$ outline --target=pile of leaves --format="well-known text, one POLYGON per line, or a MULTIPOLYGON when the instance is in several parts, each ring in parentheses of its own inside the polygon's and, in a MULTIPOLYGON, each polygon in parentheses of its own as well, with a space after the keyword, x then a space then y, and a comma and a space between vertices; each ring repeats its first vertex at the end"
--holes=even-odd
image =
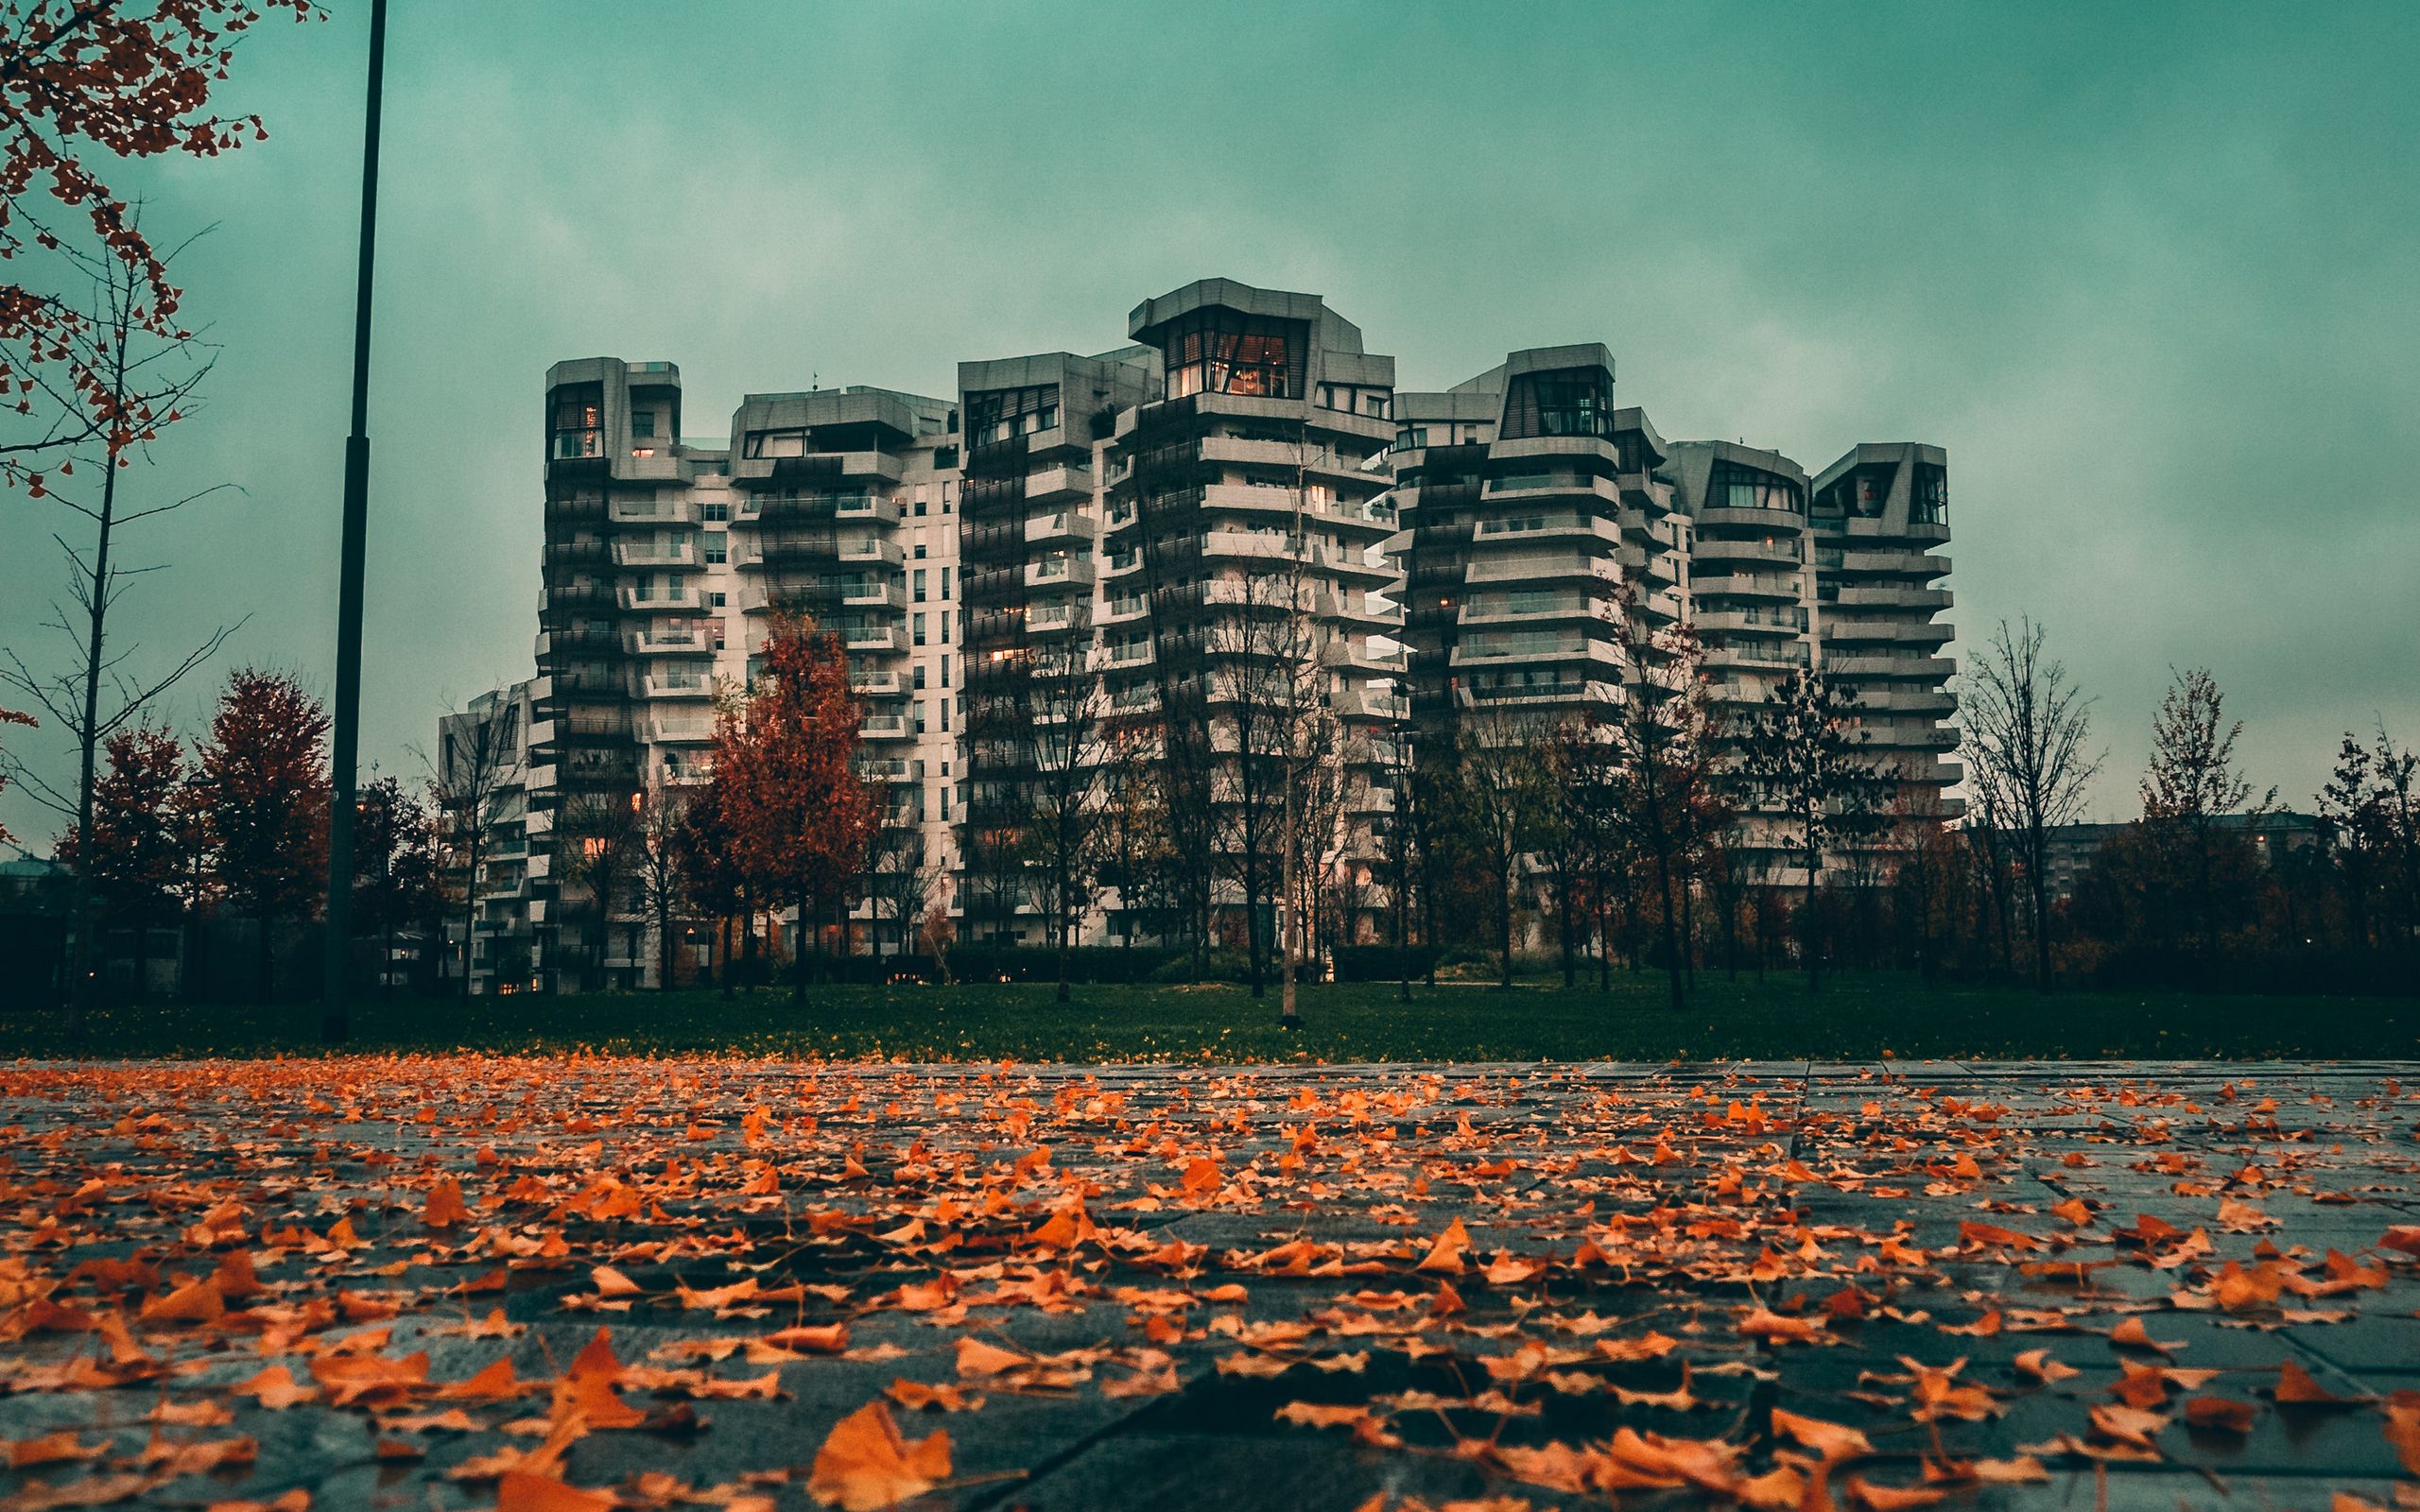
POLYGON ((1063 1450, 1120 1433, 1278 1435, 1320 1473, 1372 1509, 1599 1504, 1640 1489, 1774 1512, 1899 1512, 1999 1488, 2183 1469, 2321 1474, 2341 1509, 2420 1502, 2420 1393, 2338 1364, 2365 1326, 2406 1330, 2420 1290, 2420 1210, 2411 1186, 2420 1096, 2382 1078, 2075 1075, 1926 1085, 1912 1072, 1762 1082, 1745 1073, 1178 1071, 452 1057, 10 1068, 0 1079, 0 1508, 82 1506, 134 1500, 285 1511, 369 1501, 520 1510, 1046 1503, 1063 1450))

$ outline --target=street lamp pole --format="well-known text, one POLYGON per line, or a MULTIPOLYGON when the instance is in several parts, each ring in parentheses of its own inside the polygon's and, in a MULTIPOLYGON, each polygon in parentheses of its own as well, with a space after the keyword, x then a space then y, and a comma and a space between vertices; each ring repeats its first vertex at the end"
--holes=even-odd
POLYGON ((333 787, 329 834, 322 1024, 322 1040, 338 1043, 347 1037, 351 961, 352 875, 355 819, 363 585, 370 454, 367 427, 377 180, 387 0, 372 0, 368 67, 350 435, 347 443, 342 523, 336 690, 333 715, 333 787))

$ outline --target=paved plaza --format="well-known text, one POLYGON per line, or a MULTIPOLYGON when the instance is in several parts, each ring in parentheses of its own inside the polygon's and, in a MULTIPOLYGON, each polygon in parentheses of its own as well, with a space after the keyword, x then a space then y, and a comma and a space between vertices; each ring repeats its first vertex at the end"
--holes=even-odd
POLYGON ((459 1058, 10 1065, 0 1084, 0 1505, 434 1507, 1413 1508, 1559 1506, 2317 1508, 2420 1503, 2420 1065, 2002 1063, 1097 1068, 459 1058))

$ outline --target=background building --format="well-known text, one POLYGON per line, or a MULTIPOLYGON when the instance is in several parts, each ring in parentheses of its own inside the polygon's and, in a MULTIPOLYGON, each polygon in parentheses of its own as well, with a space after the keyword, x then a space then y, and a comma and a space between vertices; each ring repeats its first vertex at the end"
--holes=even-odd
MULTIPOLYGON (((953 401, 866 387, 747 396, 722 439, 684 440, 678 369, 599 357, 558 364, 547 373, 544 560, 525 800, 522 893, 541 971, 559 984, 638 985, 655 971, 644 923, 595 860, 639 794, 700 776, 718 688, 743 683, 775 610, 802 610, 842 635, 865 708, 864 771, 886 786, 886 819, 850 930, 857 948, 910 949, 915 919, 941 902, 968 939, 1039 943, 1061 905, 1034 896, 1028 816, 1055 780, 1089 765, 1110 794, 1138 761, 1159 771, 1174 847, 1199 864, 1158 903, 1228 942, 1269 941, 1288 850, 1306 883, 1370 878, 1372 821, 1390 811, 1408 736, 1450 743, 1474 712, 1536 721, 1601 713, 1621 696, 1621 646, 1685 618, 1699 629, 1719 711, 1737 727, 1789 672, 1819 664, 1854 686, 1874 747, 1901 772, 1910 809, 1953 816, 1947 606, 1946 456, 1929 445, 1860 445, 1816 478, 1780 455, 1725 441, 1665 442, 1639 408, 1616 405, 1614 356, 1598 343, 1527 349, 1450 389, 1397 394, 1393 363, 1317 297, 1207 279, 1144 302, 1129 315, 1130 345, 1089 356, 1061 352, 961 364, 953 401), (1287 766, 1321 774, 1289 825, 1282 801, 1287 766)), ((1106 885, 1086 910, 1088 937, 1128 937, 1144 902, 1106 885)), ((1751 802, 1743 850, 1757 882, 1791 881, 1786 859, 1751 802)))

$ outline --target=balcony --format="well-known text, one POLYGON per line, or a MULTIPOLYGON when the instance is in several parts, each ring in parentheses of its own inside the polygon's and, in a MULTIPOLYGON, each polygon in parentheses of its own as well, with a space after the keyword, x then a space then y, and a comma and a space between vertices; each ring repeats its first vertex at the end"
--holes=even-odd
POLYGON ((683 625, 676 628, 651 628, 625 633, 623 640, 624 649, 631 654, 642 655, 678 653, 697 654, 707 647, 705 637, 693 626, 683 625))
POLYGON ((700 712, 650 712, 638 722, 638 733, 641 739, 651 744, 665 745, 669 744, 700 745, 712 743, 715 728, 713 719, 700 712))
POLYGON ((846 649, 853 652, 873 651, 895 651, 907 648, 904 633, 898 627, 858 626, 842 630, 843 643, 846 649))
POLYGON ((876 563, 896 567, 903 564, 904 550, 896 541, 872 537, 850 538, 837 541, 835 556, 842 562, 866 564, 876 563))
POLYGON ((909 738, 913 733, 905 715, 894 713, 877 713, 868 715, 860 726, 860 737, 866 740, 896 740, 909 738))
POLYGON ((1473 561, 1466 566, 1463 578, 1466 583, 1530 582, 1556 579, 1618 580, 1618 568, 1611 558, 1577 552, 1549 555, 1527 554, 1492 557, 1473 561))
POLYGON ((896 670, 857 670, 851 673, 850 687, 852 692, 861 696, 896 696, 908 691, 901 676, 896 670))
POLYGON ((1035 470, 1028 474, 1026 495, 1028 504, 1090 499, 1094 487, 1094 474, 1089 467, 1062 466, 1035 470))
POLYGON ((836 521, 858 523, 876 523, 888 525, 897 525, 903 515, 897 500, 887 497, 868 495, 846 497, 837 503, 833 510, 836 521))
POLYGON ((693 526, 701 523, 701 506, 691 500, 654 496, 617 495, 609 502, 608 518, 614 524, 693 526))
POLYGON ((843 606, 855 608, 877 607, 902 609, 906 606, 907 597, 905 586, 894 580, 869 580, 840 584, 840 601, 843 606))
POLYGON ((1060 556, 1029 563, 1024 568, 1023 580, 1028 588, 1089 588, 1095 579, 1095 568, 1091 557, 1060 556))
POLYGON ((1026 615, 1026 633, 1040 636, 1076 629, 1080 625, 1080 615, 1072 602, 1055 602, 1055 605, 1033 605, 1033 610, 1026 615))
POLYGON ((712 697, 715 692, 714 682, 711 678, 693 672, 667 674, 649 672, 642 676, 641 686, 645 696, 650 699, 697 699, 712 697))
POLYGON ((685 586, 676 590, 666 588, 650 588, 646 585, 625 583, 616 585, 614 601, 622 610, 635 612, 677 612, 699 610, 702 602, 698 590, 685 586))
POLYGON ((1051 515, 1030 517, 1026 521, 1023 535, 1028 542, 1041 544, 1053 543, 1062 544, 1091 543, 1098 534, 1098 523, 1093 516, 1069 509, 1051 515))
POLYGON ((1721 595, 1770 598, 1795 601, 1799 595, 1800 579, 1792 575, 1757 575, 1720 572, 1693 576, 1690 585, 1693 594, 1703 596, 1721 595))
POLYGON ((615 541, 612 547, 613 559, 617 566, 627 567, 695 567, 700 559, 695 539, 684 539, 675 541, 615 541))
POLYGON ((1777 537, 1772 540, 1734 540, 1700 535, 1692 543, 1691 553, 1694 559, 1705 561, 1738 561, 1797 567, 1801 561, 1797 541, 1794 537, 1777 537))

